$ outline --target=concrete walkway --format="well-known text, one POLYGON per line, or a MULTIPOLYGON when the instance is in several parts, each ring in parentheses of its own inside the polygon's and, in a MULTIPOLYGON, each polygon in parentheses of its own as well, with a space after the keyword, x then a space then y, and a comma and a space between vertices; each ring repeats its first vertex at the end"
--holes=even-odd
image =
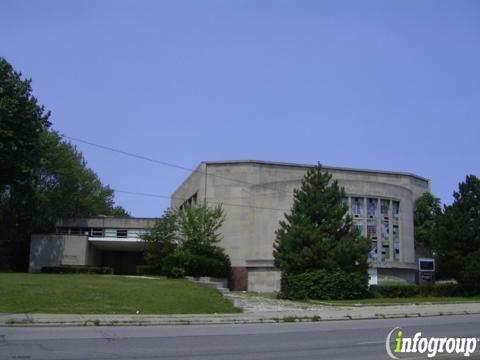
POLYGON ((378 319, 433 316, 480 314, 480 303, 465 303, 463 304, 440 304, 406 305, 376 306, 325 306, 317 305, 313 307, 292 309, 253 311, 248 309, 242 314, 177 315, 78 315, 56 314, 0 314, 0 326, 102 326, 155 325, 220 324, 231 323, 260 323, 341 320, 364 319, 378 319))

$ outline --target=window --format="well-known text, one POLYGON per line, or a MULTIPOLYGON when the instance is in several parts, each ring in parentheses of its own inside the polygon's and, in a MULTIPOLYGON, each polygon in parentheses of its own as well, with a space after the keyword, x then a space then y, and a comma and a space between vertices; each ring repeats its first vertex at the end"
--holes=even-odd
POLYGON ((364 224, 365 224, 363 219, 356 219, 358 218, 354 219, 354 227, 359 231, 360 235, 364 236, 364 224))
POLYGON ((70 227, 70 234, 73 235, 77 235, 81 234, 81 228, 76 227, 72 227, 71 229, 70 227))
POLYGON ((400 258, 400 249, 399 230, 399 226, 394 224, 393 227, 392 234, 393 240, 394 256, 394 260, 399 260, 400 258))
POLYGON ((196 193, 187 200, 190 206, 196 206, 197 204, 197 193, 196 193))
POLYGON ((104 229, 102 228, 93 228, 91 234, 92 232, 92 237, 103 237, 104 235, 104 229))
POLYGON ((57 234, 67 235, 69 232, 69 228, 67 227, 57 227, 57 234))
POLYGON ((388 219, 389 217, 389 211, 390 201, 388 200, 382 199, 381 202, 381 215, 384 219, 388 219))
POLYGON ((368 238, 373 240, 377 240, 377 226, 376 219, 368 219, 367 222, 367 236, 368 238))
POLYGON ((184 211, 186 206, 196 206, 197 204, 197 193, 194 194, 186 200, 179 206, 179 210, 182 211, 184 211))
POLYGON ((368 259, 371 261, 377 260, 378 256, 377 240, 371 242, 371 249, 368 256, 368 259))
POLYGON ((398 219, 399 217, 399 205, 400 205, 398 201, 392 201, 392 215, 393 219, 398 219))
POLYGON ((381 225, 382 255, 382 261, 391 259, 390 258, 390 234, 389 223, 388 219, 383 219, 381 225))
POLYGON ((352 213, 354 217, 362 217, 364 214, 364 199, 359 197, 352 197, 351 201, 352 205, 352 213))
POLYGON ((126 229, 117 229, 116 232, 117 238, 127 238, 128 236, 128 230, 126 229))
POLYGON ((400 201, 370 197, 366 198, 360 197, 350 197, 351 212, 353 219, 353 226, 360 231, 361 234, 369 239, 371 243, 371 250, 368 257, 370 261, 378 260, 385 261, 400 261, 400 201))
POLYGON ((373 218, 377 216, 377 209, 378 199, 372 198, 368 198, 367 203, 367 214, 368 218, 373 218))

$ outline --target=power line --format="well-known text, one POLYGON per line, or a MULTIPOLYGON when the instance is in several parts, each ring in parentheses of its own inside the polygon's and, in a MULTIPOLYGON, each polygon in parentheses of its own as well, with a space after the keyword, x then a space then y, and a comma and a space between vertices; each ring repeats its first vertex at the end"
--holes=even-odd
MULTIPOLYGON (((121 190, 116 189, 112 189, 117 193, 121 193, 126 194, 140 196, 160 198, 164 199, 185 201, 188 199, 184 198, 176 197, 164 195, 148 193, 136 192, 121 190)), ((216 201, 211 201, 207 199, 207 202, 214 204, 227 206, 251 208, 263 210, 269 210, 287 212, 291 209, 284 209, 268 207, 254 206, 253 205, 237 204, 228 203, 216 201)))
POLYGON ((60 134, 63 138, 82 143, 95 147, 117 153, 134 158, 178 169, 185 171, 196 173, 221 179, 235 182, 250 186, 264 187, 265 188, 273 191, 272 194, 263 194, 260 196, 267 196, 276 193, 283 193, 291 195, 292 193, 288 191, 270 188, 268 185, 251 183, 243 180, 223 176, 215 174, 210 174, 207 172, 198 169, 194 169, 172 163, 160 160, 155 159, 141 155, 114 148, 100 144, 69 136, 64 134, 60 134))

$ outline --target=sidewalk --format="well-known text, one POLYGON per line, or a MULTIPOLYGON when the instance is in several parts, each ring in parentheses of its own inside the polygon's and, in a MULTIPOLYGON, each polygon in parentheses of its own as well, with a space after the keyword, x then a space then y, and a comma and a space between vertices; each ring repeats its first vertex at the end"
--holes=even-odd
POLYGON ((465 303, 463 304, 401 305, 381 306, 323 306, 319 305, 303 308, 289 308, 280 310, 270 309, 262 309, 262 311, 246 307, 244 314, 176 315, 78 315, 56 314, 0 314, 0 326, 107 326, 156 325, 194 325, 217 324, 248 323, 262 323, 308 321, 348 320, 365 319, 377 319, 413 317, 480 314, 480 303, 465 303))

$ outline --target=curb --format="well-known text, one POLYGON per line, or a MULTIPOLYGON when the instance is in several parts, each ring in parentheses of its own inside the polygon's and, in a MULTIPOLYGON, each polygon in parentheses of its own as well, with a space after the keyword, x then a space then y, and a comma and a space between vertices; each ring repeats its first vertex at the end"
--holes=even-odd
POLYGON ((9 314, 0 314, 0 326, 7 327, 68 327, 91 326, 149 326, 172 325, 209 325, 232 324, 278 323, 316 322, 321 321, 375 320, 388 319, 410 318, 444 316, 473 315, 480 314, 480 312, 456 311, 452 312, 413 313, 395 314, 380 314, 361 316, 330 314, 325 315, 315 314, 308 315, 304 314, 291 314, 285 313, 258 315, 260 314, 251 315, 233 316, 228 314, 206 315, 181 315, 177 316, 151 315, 137 315, 133 316, 109 315, 75 315, 9 314))

